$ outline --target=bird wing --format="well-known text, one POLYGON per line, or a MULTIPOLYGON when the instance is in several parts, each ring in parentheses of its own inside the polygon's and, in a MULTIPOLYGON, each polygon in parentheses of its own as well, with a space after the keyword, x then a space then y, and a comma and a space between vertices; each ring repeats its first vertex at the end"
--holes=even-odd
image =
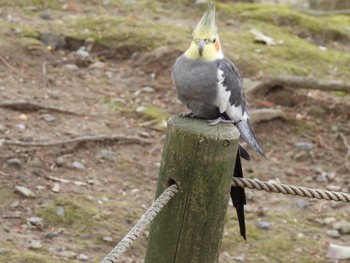
POLYGON ((242 82, 240 75, 237 68, 231 61, 226 58, 224 58, 217 61, 217 73, 218 89, 217 96, 215 101, 215 105, 219 108, 221 114, 226 113, 229 118, 237 122, 249 119, 249 109, 246 103, 242 82))
POLYGON ((264 153, 252 128, 249 121, 249 109, 246 103, 242 82, 240 75, 236 67, 231 61, 226 58, 217 61, 217 95, 214 103, 218 107, 221 114, 236 122, 236 126, 240 132, 242 138, 253 148, 260 154, 264 157, 264 153))

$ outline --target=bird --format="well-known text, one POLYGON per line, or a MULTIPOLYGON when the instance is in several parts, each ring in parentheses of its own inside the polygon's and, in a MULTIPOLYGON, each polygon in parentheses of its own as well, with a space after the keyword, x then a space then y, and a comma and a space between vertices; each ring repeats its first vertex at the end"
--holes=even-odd
MULTIPOLYGON (((192 34, 192 40, 190 45, 186 52, 179 56, 172 67, 171 76, 177 90, 178 98, 191 112, 188 116, 194 117, 207 120, 210 125, 215 125, 221 122, 231 122, 238 128, 241 138, 250 146, 262 156, 266 156, 252 128, 249 120, 250 112, 244 93, 242 80, 239 72, 234 63, 223 54, 216 26, 215 17, 215 1, 207 0, 207 7, 201 19, 192 34)), ((244 188, 232 186, 230 193, 233 204, 236 210, 241 235, 246 241, 246 230, 244 212, 244 207, 246 200, 244 188)), ((245 159, 249 161, 251 159, 249 153, 239 144, 236 156, 234 172, 233 177, 243 177, 241 158, 245 159)))

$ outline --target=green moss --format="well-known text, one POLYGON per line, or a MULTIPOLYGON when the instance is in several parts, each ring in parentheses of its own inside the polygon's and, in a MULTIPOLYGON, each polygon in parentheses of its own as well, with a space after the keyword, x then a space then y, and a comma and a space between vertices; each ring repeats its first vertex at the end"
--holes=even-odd
POLYGON ((89 37, 96 39, 97 44, 118 52, 122 54, 128 53, 139 50, 151 50, 158 46, 170 44, 180 44, 181 36, 185 35, 183 29, 174 26, 157 23, 147 20, 141 20, 131 17, 117 17, 105 15, 101 16, 93 16, 89 17, 85 16, 81 16, 74 20, 67 21, 65 28, 69 28, 65 32, 66 36, 81 39, 85 39, 89 37))
POLYGON ((2 188, 4 189, 0 189, 0 205, 7 205, 9 204, 14 200, 15 196, 12 189, 2 188))
POLYGON ((303 37, 312 37, 326 42, 330 40, 337 40, 346 41, 350 39, 350 32, 346 28, 350 22, 350 18, 346 16, 315 17, 294 10, 290 7, 285 5, 251 4, 218 4, 218 9, 223 13, 229 15, 234 15, 240 19, 245 21, 250 20, 256 20, 264 22, 288 29, 293 33, 303 37))
POLYGON ((67 226, 74 227, 75 230, 88 229, 96 223, 100 219, 100 215, 99 211, 90 200, 88 200, 82 197, 58 197, 46 206, 41 208, 37 211, 37 215, 42 218, 51 226, 67 226), (58 215, 57 210, 60 206, 64 208, 64 216, 58 215))
POLYGON ((0 255, 0 262, 22 263, 57 263, 62 262, 62 260, 56 259, 49 255, 44 255, 46 254, 41 251, 27 251, 23 249, 19 249, 21 250, 11 248, 8 244, 0 244, 0 247, 4 249, 4 250, 0 255))
POLYGON ((60 1, 56 0, 3 0, 2 3, 2 5, 10 6, 23 7, 36 7, 41 9, 45 9, 49 8, 54 9, 60 9, 62 8, 62 4, 60 1))

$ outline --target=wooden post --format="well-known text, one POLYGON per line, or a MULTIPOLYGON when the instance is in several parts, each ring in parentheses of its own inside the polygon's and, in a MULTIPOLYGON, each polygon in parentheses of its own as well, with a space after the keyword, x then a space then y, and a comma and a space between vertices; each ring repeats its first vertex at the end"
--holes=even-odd
POLYGON ((218 262, 219 250, 222 239, 225 217, 227 210, 234 167, 238 144, 239 132, 232 124, 222 124, 215 126, 210 126, 206 121, 175 116, 169 120, 156 193, 157 198, 172 181, 178 184, 180 191, 167 205, 155 219, 152 224, 150 230, 147 250, 145 259, 145 263, 211 263, 218 262))

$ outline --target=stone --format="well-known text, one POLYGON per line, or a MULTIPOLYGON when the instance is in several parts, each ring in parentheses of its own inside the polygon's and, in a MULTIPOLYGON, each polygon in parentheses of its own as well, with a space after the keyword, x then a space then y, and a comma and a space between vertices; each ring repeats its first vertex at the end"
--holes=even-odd
POLYGON ((297 148, 306 150, 310 150, 314 148, 315 146, 314 144, 310 142, 306 142, 302 141, 303 142, 298 142, 294 143, 294 146, 297 148))
POLYGON ((4 132, 6 129, 4 125, 0 123, 0 132, 4 132))
POLYGON ((268 230, 270 229, 270 223, 265 221, 258 221, 256 224, 256 225, 259 229, 268 230))
POLYGON ((42 248, 42 244, 40 240, 30 240, 29 249, 36 250, 42 248))
POLYGON ((80 170, 84 170, 85 168, 84 164, 80 163, 82 162, 74 161, 72 165, 73 167, 74 168, 80 170))
POLYGON ((15 186, 15 192, 20 194, 25 197, 31 198, 35 197, 35 195, 29 188, 22 186, 15 186))
POLYGON ((338 230, 340 234, 350 234, 350 222, 347 221, 343 219, 333 224, 333 228, 334 230, 338 230))
POLYGON ((112 237, 106 236, 102 238, 103 241, 109 243, 113 242, 113 241, 112 237))
POLYGON ((78 260, 83 261, 88 261, 89 259, 89 257, 88 256, 83 254, 79 254, 79 256, 77 258, 78 260))
POLYGON ((309 206, 309 202, 304 199, 300 199, 296 201, 297 206, 302 209, 305 209, 309 206))
POLYGON ((333 238, 339 238, 341 236, 338 230, 327 230, 326 233, 327 235, 333 238))
POLYGON ((79 67, 77 65, 73 64, 65 64, 63 68, 68 71, 75 71, 79 70, 79 67))
POLYGON ((10 166, 18 168, 21 168, 22 166, 23 165, 21 160, 17 158, 11 158, 12 159, 8 159, 6 162, 7 165, 10 166))
POLYGON ((116 159, 116 157, 117 153, 115 152, 103 149, 98 153, 96 154, 96 158, 98 159, 102 159, 110 161, 115 161, 116 159))
POLYGON ((56 210, 56 214, 60 217, 65 217, 65 210, 63 206, 58 206, 56 210))
POLYGON ((20 123, 16 125, 15 128, 19 131, 24 131, 26 129, 26 125, 22 123, 20 123))
POLYGON ((54 122, 56 119, 55 117, 49 114, 44 114, 42 115, 41 116, 41 117, 45 122, 50 123, 54 122))
POLYGON ((321 174, 320 174, 316 177, 316 181, 320 183, 328 182, 327 181, 327 176, 323 173, 321 174))
POLYGON ((336 220, 336 218, 334 217, 327 217, 323 219, 322 223, 328 225, 333 224, 336 220))
POLYGON ((37 228, 38 229, 42 230, 44 228, 45 224, 44 220, 43 218, 32 216, 34 217, 31 217, 27 219, 27 223, 29 226, 33 226, 37 228))
POLYGON ((55 164, 59 167, 61 167, 65 165, 65 159, 62 157, 58 157, 57 159, 56 157, 55 164))
POLYGON ((98 61, 94 63, 89 66, 89 69, 101 69, 105 68, 105 63, 101 62, 102 61, 98 61))

